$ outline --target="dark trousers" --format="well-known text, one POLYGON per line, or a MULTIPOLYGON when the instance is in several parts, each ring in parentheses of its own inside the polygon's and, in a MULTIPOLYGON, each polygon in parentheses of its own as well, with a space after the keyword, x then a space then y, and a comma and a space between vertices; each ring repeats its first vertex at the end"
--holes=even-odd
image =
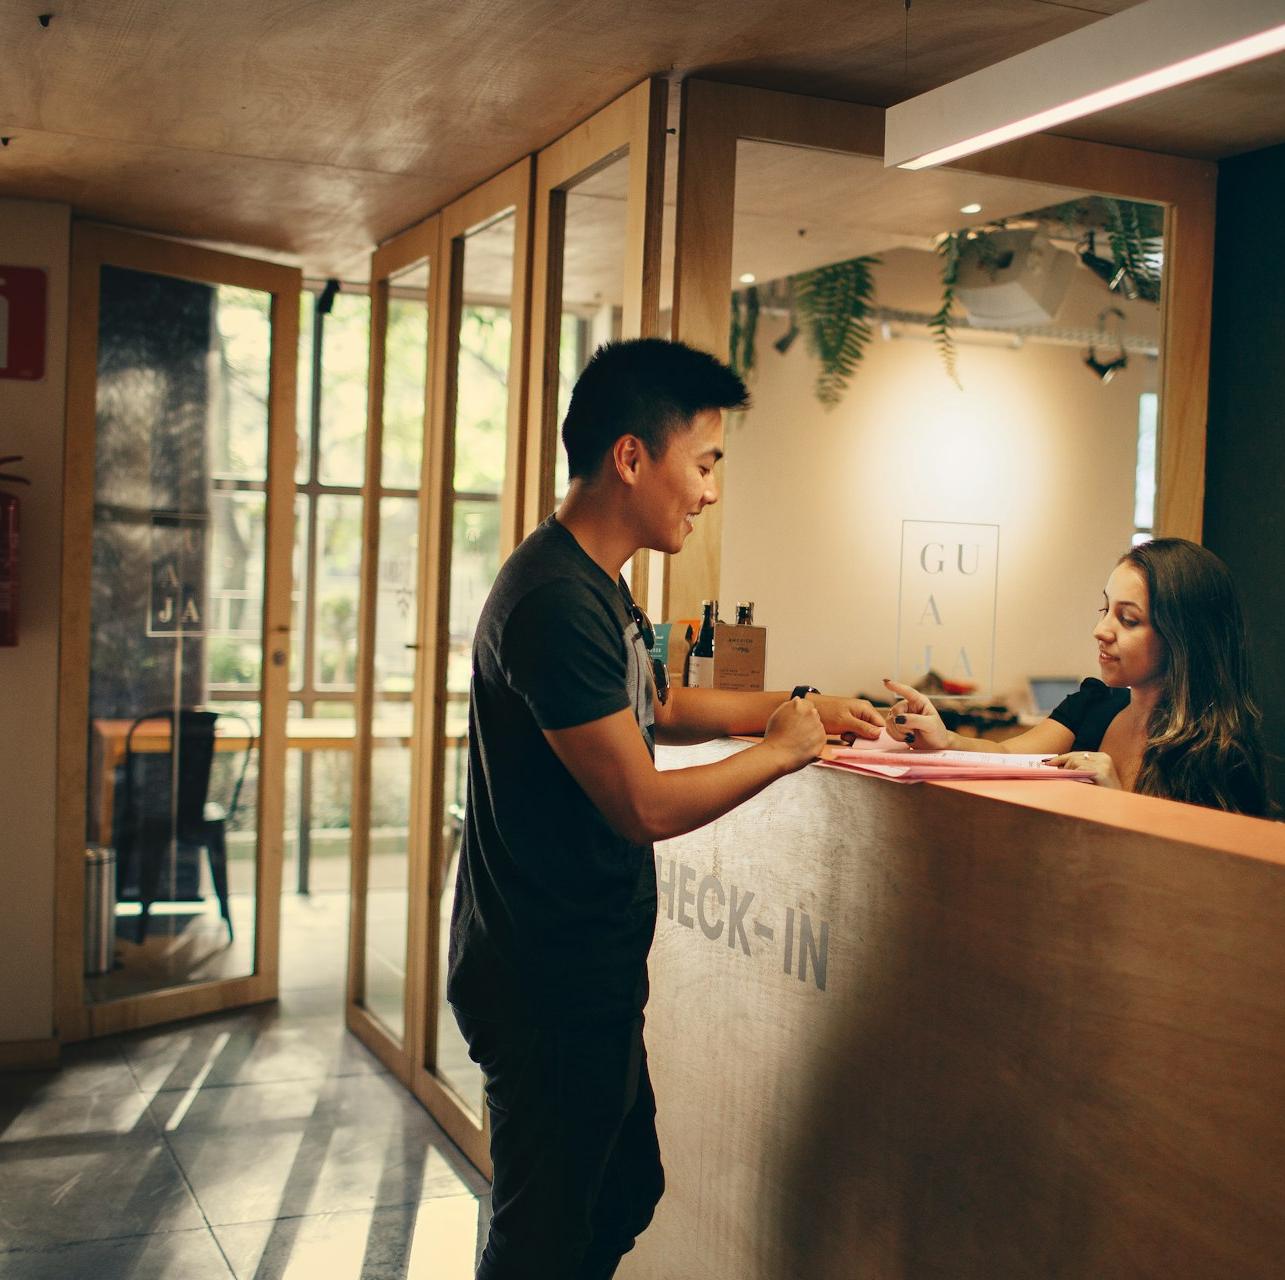
POLYGON ((647 1069, 642 1020, 572 1029, 542 1028, 474 1019, 455 1011, 471 1056, 484 1072, 491 1133, 493 1217, 476 1280, 608 1280, 651 1218, 665 1186, 655 1126, 655 1101, 647 1069))

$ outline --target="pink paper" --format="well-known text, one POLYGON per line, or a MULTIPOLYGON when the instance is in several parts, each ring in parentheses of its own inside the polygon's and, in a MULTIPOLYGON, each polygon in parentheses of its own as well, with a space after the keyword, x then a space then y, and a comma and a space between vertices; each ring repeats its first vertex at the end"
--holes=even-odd
POLYGON ((924 781, 967 780, 1093 781, 1093 771, 1050 767, 1045 763, 1051 756, 995 752, 942 751, 934 752, 914 752, 899 744, 901 750, 878 750, 879 742, 873 742, 866 748, 847 748, 832 752, 829 759, 819 762, 829 766, 905 783, 924 781))

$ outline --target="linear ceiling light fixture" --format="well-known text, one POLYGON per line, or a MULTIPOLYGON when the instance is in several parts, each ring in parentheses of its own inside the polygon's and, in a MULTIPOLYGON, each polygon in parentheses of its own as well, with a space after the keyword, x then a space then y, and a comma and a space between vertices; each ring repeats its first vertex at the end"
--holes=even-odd
POLYGON ((922 170, 1226 69, 1285 50, 1285 0, 1146 0, 1134 7, 887 109, 885 120, 885 166, 922 170))

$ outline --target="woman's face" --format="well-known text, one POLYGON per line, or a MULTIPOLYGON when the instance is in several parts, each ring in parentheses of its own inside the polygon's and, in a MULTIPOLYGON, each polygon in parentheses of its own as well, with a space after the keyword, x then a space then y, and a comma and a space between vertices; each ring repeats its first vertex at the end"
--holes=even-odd
POLYGON ((1152 624, 1146 580, 1140 571, 1129 563, 1117 565, 1109 578, 1104 593, 1104 605, 1100 610, 1102 617, 1092 634, 1098 645, 1098 656, 1102 681, 1112 687, 1141 687, 1161 677, 1165 664, 1165 645, 1152 624))

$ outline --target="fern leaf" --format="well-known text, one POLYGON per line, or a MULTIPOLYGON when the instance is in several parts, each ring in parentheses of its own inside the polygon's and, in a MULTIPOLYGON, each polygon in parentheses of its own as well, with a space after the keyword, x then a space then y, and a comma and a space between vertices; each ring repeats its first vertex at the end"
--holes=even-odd
POLYGON ((873 335, 870 314, 873 308, 875 292, 873 269, 881 259, 866 256, 824 266, 793 277, 794 305, 798 321, 805 334, 809 349, 820 363, 815 389, 818 401, 829 409, 841 401, 873 335))

